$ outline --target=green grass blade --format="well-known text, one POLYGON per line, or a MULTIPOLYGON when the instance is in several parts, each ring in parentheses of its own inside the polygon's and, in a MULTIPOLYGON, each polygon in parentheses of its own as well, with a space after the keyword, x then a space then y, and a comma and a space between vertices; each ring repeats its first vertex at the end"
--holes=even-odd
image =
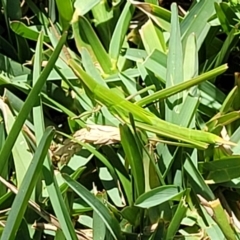
POLYGON ((187 158, 184 164, 184 169, 186 170, 186 174, 187 174, 190 180, 189 182, 191 187, 194 192, 199 194, 208 200, 212 200, 216 198, 210 188, 205 182, 202 175, 200 173, 189 156, 187 156, 187 158))
MULTIPOLYGON (((18 188, 21 184, 23 180, 25 174, 28 168, 32 158, 32 154, 29 150, 28 144, 27 143, 22 133, 21 131, 18 136, 12 150, 13 158, 16 173, 17 183, 18 188)), ((6 131, 8 135, 15 121, 15 119, 9 107, 1 100, 0 101, 0 108, 3 114, 3 118, 6 131)))
MULTIPOLYGON (((38 100, 38 104, 36 104, 33 108, 33 119, 35 134, 36 139, 36 143, 38 144, 41 138, 45 128, 44 125, 44 120, 42 112, 42 106, 40 98, 38 100)), ((43 35, 44 34, 40 33, 36 48, 35 59, 34 57, 33 76, 33 88, 37 81, 41 73, 41 69, 43 49, 43 35)))
POLYGON ((122 125, 124 126, 120 126, 120 129, 121 141, 124 151, 126 155, 126 158, 131 168, 132 175, 135 187, 136 187, 136 197, 137 197, 144 193, 145 189, 144 175, 143 162, 143 158, 142 153, 138 150, 140 150, 139 146, 137 144, 136 138, 130 130, 128 126, 126 125, 122 125), (131 144, 128 143, 132 142, 131 143, 131 144))
POLYGON ((89 0, 87 1, 77 0, 74 2, 74 6, 77 11, 78 15, 81 15, 82 16, 89 12, 91 9, 99 3, 102 1, 100 0, 89 0))
POLYGON ((44 134, 36 151, 30 166, 29 167, 23 180, 22 184, 11 208, 11 210, 6 223, 1 239, 6 239, 10 240, 15 239, 15 235, 19 227, 28 204, 28 201, 35 185, 38 180, 42 168, 43 162, 47 153, 54 134, 53 128, 48 128, 44 134))
POLYGON ((125 35, 128 29, 129 25, 131 19, 135 8, 134 7, 128 0, 117 23, 115 27, 115 29, 112 36, 109 48, 109 54, 110 56, 114 67, 116 68, 116 65, 119 57, 120 51, 122 47, 124 41, 125 35))
POLYGON ((143 208, 150 208, 156 206, 173 199, 178 200, 179 198, 179 201, 184 194, 185 192, 186 191, 180 192, 178 186, 170 185, 165 185, 167 186, 163 186, 155 188, 141 195, 135 202, 135 206, 143 208))
POLYGON ((47 157, 44 162, 43 173, 44 178, 47 189, 52 206, 56 215, 61 226, 61 228, 67 240, 68 239, 76 240, 78 239, 75 232, 69 213, 65 204, 58 185, 49 157, 47 157))
MULTIPOLYGON (((28 26, 21 22, 16 21, 12 21, 10 25, 11 29, 17 34, 27 39, 29 39, 35 41, 38 39, 39 33, 31 28, 28 27, 28 26)), ((46 42, 50 42, 50 40, 48 36, 46 35, 44 35, 44 41, 46 42)))
POLYGON ((231 181, 232 179, 240 177, 240 174, 238 170, 240 169, 239 156, 229 156, 231 157, 226 157, 221 159, 217 159, 216 161, 201 163, 199 167, 200 168, 202 173, 207 177, 205 177, 206 181, 210 184, 213 184, 231 181))
MULTIPOLYGON (((167 71, 166 88, 172 87, 183 82, 183 56, 181 40, 180 27, 178 19, 178 9, 176 3, 173 3, 171 6, 172 15, 171 20, 171 28, 169 44, 169 49, 167 57, 167 71)), ((175 96, 169 96, 165 101, 165 120, 172 123, 179 124, 179 114, 181 110, 183 100, 183 96, 182 92, 178 92, 175 96)))
POLYGON ((141 28, 140 32, 141 38, 143 42, 144 48, 145 48, 147 53, 150 54, 154 51, 152 50, 158 49, 159 51, 166 52, 166 45, 163 33, 157 26, 156 27, 150 18, 141 28))
POLYGON ((168 240, 173 239, 174 239, 175 234, 176 234, 181 223, 186 214, 188 207, 186 203, 184 198, 182 199, 181 199, 179 203, 176 211, 167 229, 167 233, 164 239, 168 240))
POLYGON ((155 101, 156 100, 162 100, 179 92, 187 89, 217 76, 225 72, 227 69, 228 68, 226 64, 209 71, 202 74, 192 79, 178 84, 174 86, 170 87, 166 89, 161 90, 153 94, 142 99, 137 102, 137 105, 142 106, 149 104, 155 101))
POLYGON ((73 5, 71 0, 67 0, 63 1, 59 0, 56 0, 56 5, 57 3, 58 10, 60 14, 66 21, 70 22, 72 18, 73 12, 73 5))
POLYGON ((47 65, 44 69, 39 78, 37 82, 33 88, 30 92, 20 112, 17 117, 15 122, 6 140, 6 142, 1 150, 0 155, 0 165, 3 166, 5 165, 11 153, 12 147, 14 146, 17 136, 18 138, 19 133, 21 130, 23 125, 31 110, 35 104, 38 98, 38 96, 41 90, 55 63, 57 59, 66 40, 67 35, 66 31, 62 36, 60 40, 47 65))
MULTIPOLYGON (((133 5, 137 7, 143 12, 150 18, 161 28, 167 31, 168 32, 170 32, 171 24, 170 25, 171 14, 168 10, 162 7, 158 6, 154 4, 146 3, 130 0, 130 1, 133 5)), ((180 18, 181 20, 181 17, 180 18)))
POLYGON ((77 17, 75 16, 72 22, 73 23, 75 24, 74 27, 78 26, 78 31, 76 28, 76 34, 80 34, 79 38, 78 36, 76 40, 77 41, 81 41, 76 44, 80 47, 80 53, 81 51, 81 47, 84 47, 86 44, 90 46, 100 65, 104 72, 108 74, 112 72, 113 68, 112 69, 112 64, 109 56, 107 53, 98 37, 94 31, 91 25, 87 19, 85 17, 81 16, 77 17))
POLYGON ((210 206, 213 210, 214 214, 214 219, 222 231, 226 238, 227 239, 231 240, 235 240, 236 238, 235 232, 234 231, 232 227, 229 223, 229 217, 226 213, 226 210, 223 208, 221 203, 219 199, 216 199, 216 200, 209 202, 210 206))
POLYGON ((123 238, 122 237, 120 231, 119 223, 117 221, 102 202, 98 199, 83 186, 79 183, 74 180, 72 180, 69 176, 64 174, 63 177, 70 188, 72 188, 89 206, 99 215, 114 238, 119 240, 123 238))
POLYGON ((208 21, 211 16, 215 13, 214 4, 214 2, 221 2, 221 0, 207 0, 203 1, 200 1, 196 2, 196 3, 191 10, 183 20, 181 23, 181 29, 183 46, 184 52, 187 47, 186 43, 188 38, 190 34, 195 33, 196 37, 197 45, 198 50, 199 50, 211 26, 210 25, 208 21))

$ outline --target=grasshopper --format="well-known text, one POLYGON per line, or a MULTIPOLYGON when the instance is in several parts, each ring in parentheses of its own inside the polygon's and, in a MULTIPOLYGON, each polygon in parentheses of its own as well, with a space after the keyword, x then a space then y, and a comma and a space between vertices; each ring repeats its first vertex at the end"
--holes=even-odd
POLYGON ((125 122, 129 124, 129 114, 130 112, 133 116, 137 127, 146 131, 151 132, 163 137, 170 138, 188 143, 200 149, 206 149, 209 144, 226 144, 233 145, 233 144, 212 133, 206 132, 200 130, 196 130, 183 127, 167 122, 159 118, 152 113, 141 107, 119 96, 106 87, 96 82, 92 77, 88 75, 78 63, 73 59, 69 59, 68 64, 72 69, 85 87, 91 92, 95 100, 101 104, 106 106, 112 114, 116 115, 122 119, 125 122))

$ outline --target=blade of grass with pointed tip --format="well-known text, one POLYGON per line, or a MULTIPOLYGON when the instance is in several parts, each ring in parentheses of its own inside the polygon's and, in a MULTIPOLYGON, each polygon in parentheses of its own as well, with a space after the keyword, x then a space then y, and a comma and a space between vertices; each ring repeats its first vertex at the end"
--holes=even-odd
MULTIPOLYGON (((195 115, 197 111, 197 109, 199 105, 199 97, 200 95, 198 90, 198 86, 195 86, 188 90, 189 91, 184 91, 183 94, 183 103, 180 114, 179 115, 180 121, 180 125, 183 126, 193 128, 195 127, 195 121, 196 123, 195 115)), ((198 54, 196 42, 195 34, 190 34, 187 40, 188 50, 187 48, 184 55, 183 70, 183 77, 184 81, 189 80, 198 75, 198 64, 199 66, 198 59, 198 54)))
POLYGON ((173 239, 176 234, 181 223, 186 214, 188 207, 184 198, 182 198, 179 203, 176 211, 167 229, 167 231, 166 235, 164 239, 168 240, 173 239))
POLYGON ((137 105, 142 106, 149 104, 155 101, 156 100, 161 100, 165 99, 170 96, 194 86, 217 76, 225 72, 228 68, 226 64, 225 64, 214 69, 204 73, 190 80, 186 81, 183 82, 176 85, 159 91, 151 95, 144 98, 137 102, 137 105))
MULTIPOLYGON (((198 54, 196 41, 196 37, 194 33, 190 34, 187 40, 187 44, 188 48, 185 50, 184 57, 184 61, 183 66, 184 70, 183 71, 184 77, 184 81, 189 80, 197 76, 199 72, 199 69, 198 64, 199 66, 198 58, 198 54)), ((193 88, 192 91, 190 92, 193 92, 193 88)))
POLYGON ((190 180, 189 182, 192 190, 196 193, 200 194, 200 195, 209 200, 211 200, 215 199, 215 197, 213 193, 209 187, 205 182, 202 176, 194 164, 189 155, 187 158, 184 164, 184 169, 186 170, 186 174, 187 174, 190 180))
POLYGON ((113 64, 113 68, 116 68, 120 52, 124 41, 125 35, 128 29, 129 25, 131 19, 135 8, 134 7, 129 1, 127 1, 125 6, 116 25, 110 42, 109 49, 109 54, 111 58, 113 64))
POLYGON ((209 18, 215 13, 214 4, 214 2, 221 2, 221 0, 208 0, 206 1, 198 1, 192 8, 186 16, 181 23, 182 42, 184 51, 187 47, 186 43, 188 38, 190 34, 195 33, 196 37, 197 45, 197 49, 199 50, 210 28, 210 24, 208 22, 209 18))
POLYGON ((149 69, 151 71, 159 77, 164 84, 166 81, 166 77, 167 69, 166 71, 167 65, 167 58, 166 54, 163 53, 156 49, 147 57, 143 64, 145 68, 149 69))
POLYGON ((103 203, 99 200, 83 186, 79 183, 74 180, 71 179, 68 175, 64 174, 63 177, 66 182, 69 186, 71 188, 91 207, 99 216, 105 224, 108 229, 111 233, 114 238, 119 240, 122 239, 120 228, 119 224, 116 219, 109 211, 103 203))
POLYGON ((18 193, 11 208, 11 210, 7 220, 6 225, 2 234, 1 238, 10 240, 15 239, 15 235, 19 227, 23 217, 28 204, 28 201, 30 197, 34 187, 40 175, 43 163, 54 134, 53 128, 48 128, 44 134, 41 140, 38 148, 37 148, 32 161, 28 169, 21 185, 18 193))
POLYGON ((72 221, 71 220, 70 215, 66 206, 58 185, 51 162, 48 156, 47 157, 44 162, 43 173, 44 178, 47 189, 51 203, 52 206, 56 215, 61 226, 61 228, 67 240, 68 239, 76 240, 78 239, 75 232, 72 221))
MULTIPOLYGON (((183 56, 180 31, 180 27, 178 17, 178 9, 176 3, 171 4, 171 13, 172 11, 171 20, 171 28, 169 44, 169 49, 167 57, 167 66, 166 85, 166 89, 177 85, 183 83, 183 56)), ((165 120, 172 123, 179 124, 179 114, 181 110, 183 99, 183 92, 179 92, 176 94, 165 99, 165 120)))
POLYGON ((239 90, 237 89, 240 87, 236 86, 230 91, 230 92, 225 99, 221 107, 219 113, 220 111, 220 114, 226 113, 226 112, 230 111, 230 110, 232 107, 232 105, 236 96, 237 96, 239 90))
MULTIPOLYGON (((73 22, 75 22, 79 29, 77 34, 80 34, 81 41, 77 44, 80 46, 83 45, 80 43, 84 41, 87 43, 83 43, 89 45, 90 45, 92 50, 98 61, 100 65, 105 73, 111 73, 113 69, 111 61, 108 55, 101 42, 97 36, 88 20, 85 17, 81 16, 77 18, 76 19, 75 17, 73 22)), ((77 41, 80 40, 79 37, 75 40, 77 41)), ((80 51, 81 53, 81 48, 80 51)))
POLYGON ((200 163, 199 168, 204 175, 206 176, 205 178, 209 184, 213 184, 218 183, 231 181, 232 179, 237 178, 240 176, 240 172, 238 170, 240 169, 240 165, 239 156, 229 156, 231 157, 226 157, 222 159, 218 159, 214 161, 210 162, 200 163))
MULTIPOLYGON (((38 100, 38 104, 35 104, 37 105, 33 107, 33 117, 34 129, 36 140, 36 144, 38 144, 41 138, 45 128, 44 125, 44 121, 42 109, 42 104, 40 98, 38 100)), ((41 32, 38 39, 37 43, 35 56, 34 60, 33 71, 33 88, 36 83, 41 73, 41 68, 43 53, 43 33, 41 32)))
POLYGON ((180 193, 179 188, 178 186, 170 185, 166 185, 168 186, 163 186, 155 188, 141 195, 135 202, 135 206, 143 208, 150 208, 161 204, 170 200, 177 199, 175 200, 180 199, 184 195, 185 191, 181 192, 180 193))
POLYGON ((214 5, 216 13, 217 16, 219 20, 224 32, 227 33, 229 33, 231 31, 231 27, 227 17, 221 7, 221 5, 215 2, 214 5))
MULTIPOLYGON (((16 173, 17 183, 18 188, 22 183, 25 174, 28 168, 32 158, 32 154, 30 153, 28 145, 22 133, 21 131, 18 136, 12 150, 13 158, 16 173)), ((5 128, 8 135, 15 121, 15 119, 11 111, 8 106, 4 103, 2 99, 0 99, 0 108, 3 114, 3 117, 5 128)))
POLYGON ((236 46, 239 41, 239 38, 237 34, 236 33, 236 29, 233 28, 229 33, 227 36, 227 38, 224 42, 221 49, 218 54, 216 58, 215 67, 219 66, 219 65, 228 61, 229 55, 232 49, 236 46))
MULTIPOLYGON (((160 27, 168 32, 170 32, 171 24, 170 25, 171 14, 169 11, 162 7, 152 4, 148 3, 144 3, 132 0, 129 1, 133 4, 133 5, 137 7, 149 17, 160 27)), ((180 18, 181 20, 181 17, 180 18)))
POLYGON ((159 51, 166 52, 166 46, 163 34, 163 32, 155 26, 151 19, 149 19, 141 28, 139 32, 145 49, 148 54, 150 54, 154 51, 152 50, 158 49, 159 51))
POLYGON ((39 93, 40 93, 42 88, 54 65, 57 59, 66 40, 67 34, 67 32, 65 32, 60 39, 58 44, 49 60, 47 65, 42 72, 38 80, 28 95, 28 96, 21 110, 18 115, 14 124, 12 127, 10 132, 6 140, 6 142, 1 150, 0 155, 0 165, 3 166, 7 163, 7 159, 8 159, 11 153, 12 147, 13 147, 21 129, 31 110, 38 98, 39 93))
MULTIPOLYGON (((33 40, 36 41, 38 39, 39 33, 25 25, 24 23, 16 21, 12 21, 10 25, 11 29, 17 34, 27 39, 33 40)), ((48 36, 46 35, 44 35, 44 41, 46 42, 50 42, 50 40, 48 36)))
POLYGON ((121 141, 126 157, 127 160, 131 168, 131 171, 136 191, 136 195, 135 196, 137 197, 144 193, 145 189, 144 175, 143 162, 142 163, 143 158, 142 154, 139 150, 139 146, 137 144, 135 137, 127 125, 120 125, 120 129, 121 141), (128 143, 132 142, 131 143, 131 144, 128 143))

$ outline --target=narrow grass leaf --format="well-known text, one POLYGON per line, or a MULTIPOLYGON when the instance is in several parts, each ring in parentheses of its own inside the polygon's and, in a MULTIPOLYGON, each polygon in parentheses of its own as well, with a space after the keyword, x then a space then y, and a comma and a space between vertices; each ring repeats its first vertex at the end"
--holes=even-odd
POLYGON ((217 67, 222 64, 227 62, 229 58, 229 53, 230 55, 231 49, 232 49, 236 46, 239 41, 239 37, 236 33, 236 30, 233 28, 229 33, 227 36, 227 38, 222 45, 222 46, 216 58, 216 61, 214 66, 217 67))
POLYGON ((70 188, 71 188, 96 212, 105 224, 108 229, 114 238, 119 240, 122 239, 119 224, 117 221, 102 202, 98 199, 83 186, 79 183, 74 180, 72 180, 69 176, 64 174, 63 177, 70 188))
POLYGON ((138 150, 140 150, 134 135, 133 134, 127 125, 120 126, 120 128, 121 142, 126 156, 127 162, 128 160, 130 167, 131 165, 131 170, 135 187, 136 187, 136 197, 137 197, 144 193, 145 187, 144 175, 143 162, 142 163, 143 159, 142 153, 138 150))
POLYGON ((147 57, 143 64, 145 68, 146 68, 153 72, 158 77, 162 80, 163 84, 164 83, 166 82, 167 64, 167 55, 162 52, 156 49, 147 57))
POLYGON ((47 153, 54 134, 53 128, 48 128, 44 134, 41 140, 38 148, 37 148, 32 161, 29 167, 23 180, 22 184, 19 189, 19 193, 16 196, 7 220, 6 225, 2 234, 1 238, 10 240, 15 239, 15 235, 19 227, 23 217, 28 204, 29 199, 41 172, 43 162, 47 153))
POLYGON ((37 82, 34 86, 32 90, 30 92, 22 108, 16 119, 6 140, 6 142, 1 150, 0 155, 0 165, 3 166, 5 165, 11 153, 12 147, 13 147, 18 136, 20 131, 21 131, 23 125, 31 110, 35 104, 38 98, 38 96, 42 88, 56 61, 65 42, 66 41, 67 33, 64 33, 61 38, 47 65, 44 69, 39 78, 37 82))
POLYGON ((184 56, 184 61, 183 65, 184 69, 183 71, 184 75, 184 81, 187 80, 189 80, 197 76, 199 71, 198 67, 199 63, 198 58, 198 54, 196 42, 196 37, 194 33, 190 34, 187 40, 187 43, 188 47, 185 51, 184 56))
POLYGON ((219 20, 224 32, 227 33, 229 33, 231 30, 231 26, 229 20, 228 22, 228 18, 225 14, 220 4, 219 4, 215 2, 214 4, 215 8, 216 14, 219 20))
POLYGON ((196 194, 199 194, 205 198, 209 200, 211 200, 215 199, 215 197, 213 193, 209 187, 205 182, 202 175, 200 173, 189 156, 187 156, 187 158, 184 164, 184 168, 190 180, 189 182, 192 189, 196 194))
POLYGON ((226 112, 230 111, 235 98, 237 96, 239 89, 238 85, 237 87, 236 85, 229 93, 225 99, 220 109, 220 114, 226 113, 226 112))
MULTIPOLYGON (((137 7, 149 17, 160 27, 168 32, 170 32, 171 24, 170 25, 171 14, 168 10, 162 7, 155 5, 156 4, 137 2, 139 1, 130 0, 130 1, 133 5, 137 7)), ((181 20, 181 17, 180 18, 181 20)))
MULTIPOLYGON (((32 158, 32 155, 30 151, 27 143, 22 133, 23 132, 20 132, 12 149, 13 159, 16 173, 17 183, 18 188, 22 183, 25 174, 28 168, 32 158)), ((15 118, 12 113, 7 104, 4 103, 2 99, 0 99, 0 108, 2 112, 3 116, 4 123, 7 134, 11 131, 11 129, 15 121, 15 118)))
POLYGON ((134 7, 129 1, 127 1, 125 6, 116 25, 110 42, 109 49, 109 54, 111 58, 113 64, 113 68, 117 66, 117 63, 122 46, 124 41, 125 35, 128 29, 129 25, 131 19, 135 8, 134 7))
POLYGON ((83 40, 85 36, 85 39, 86 43, 90 45, 100 65, 105 73, 111 73, 113 69, 112 66, 112 64, 110 58, 96 34, 88 20, 85 17, 81 16, 82 17, 78 17, 78 22, 79 32, 82 36, 82 38, 83 40))
MULTIPOLYGON (((41 138, 45 128, 44 123, 44 121, 42 109, 41 99, 39 97, 38 102, 33 108, 33 120, 36 139, 36 144, 38 144, 41 138)), ((41 68, 43 55, 43 33, 41 32, 38 39, 37 43, 35 56, 34 60, 33 73, 33 88, 36 83, 41 73, 41 68)))
POLYGON ((164 239, 169 240, 174 238, 178 230, 183 219, 186 215, 186 214, 188 207, 184 198, 182 198, 179 203, 176 211, 167 229, 167 231, 166 235, 164 239))
POLYGON ((42 170, 44 179, 49 196, 51 203, 51 204, 60 224, 62 230, 64 234, 66 239, 78 240, 76 239, 78 239, 75 232, 69 213, 62 196, 55 176, 54 174, 53 167, 49 158, 50 157, 46 157, 43 165, 43 169, 42 170))
MULTIPOLYGON (((171 4, 171 10, 172 14, 171 19, 171 28, 169 44, 169 49, 167 57, 167 69, 166 84, 166 88, 173 87, 183 82, 183 56, 181 40, 180 27, 178 19, 178 11, 176 3, 171 4)), ((183 99, 183 92, 179 92, 173 96, 169 96, 165 101, 165 117, 166 121, 177 124, 179 124, 179 114, 181 110, 183 99)))
POLYGON ((187 47, 186 42, 187 44, 187 38, 188 38, 190 34, 195 33, 196 37, 197 45, 197 49, 199 50, 211 26, 208 22, 209 18, 215 13, 214 4, 214 2, 221 2, 221 0, 209 0, 207 1, 202 1, 196 2, 196 3, 191 10, 183 20, 181 23, 181 29, 183 46, 184 52, 187 47))
POLYGON ((142 99, 137 102, 137 105, 142 106, 153 102, 156 100, 162 100, 179 92, 187 89, 201 83, 217 76, 223 73, 227 70, 227 64, 223 65, 214 69, 204 73, 190 80, 180 83, 176 85, 159 91, 153 94, 142 99))
POLYGON ((235 240, 236 238, 235 232, 229 223, 229 219, 226 213, 226 211, 222 206, 219 199, 216 199, 216 200, 209 202, 210 206, 213 210, 214 214, 214 219, 222 231, 226 238, 227 239, 231 240, 235 240))

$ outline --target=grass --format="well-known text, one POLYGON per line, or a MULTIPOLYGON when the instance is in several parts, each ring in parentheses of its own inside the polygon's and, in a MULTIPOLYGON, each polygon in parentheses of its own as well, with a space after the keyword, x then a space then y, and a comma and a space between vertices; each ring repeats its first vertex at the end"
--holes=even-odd
POLYGON ((89 1, 51 1, 47 3, 29 0, 23 1, 1 1, 1 14, 2 24, 0 40, 0 89, 1 93, 0 106, 0 231, 1 239, 57 239, 115 239, 119 240, 156 239, 240 239, 240 213, 239 208, 240 164, 239 125, 240 121, 239 84, 239 5, 237 1, 205 0, 193 1, 190 6, 173 3, 168 10, 154 0, 139 2, 130 0, 108 1, 93 0, 89 1))

